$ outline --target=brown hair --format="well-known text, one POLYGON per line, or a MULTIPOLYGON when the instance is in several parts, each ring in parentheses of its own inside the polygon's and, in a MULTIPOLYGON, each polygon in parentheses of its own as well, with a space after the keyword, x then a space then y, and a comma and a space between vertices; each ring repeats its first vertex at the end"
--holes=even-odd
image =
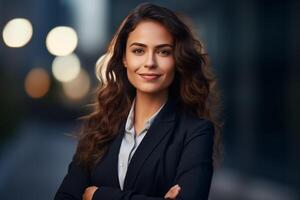
POLYGON ((216 79, 210 68, 207 55, 204 51, 202 44, 195 37, 188 26, 171 11, 169 9, 148 3, 144 3, 132 10, 122 23, 113 38, 109 46, 106 54, 101 58, 97 64, 97 75, 100 80, 100 84, 97 90, 97 98, 93 106, 93 112, 82 118, 84 123, 79 137, 79 141, 75 156, 76 160, 88 169, 89 169, 102 158, 110 144, 116 137, 121 124, 127 117, 133 100, 135 96, 135 89, 130 83, 127 77, 126 69, 123 65, 123 59, 126 49, 126 44, 128 36, 142 20, 153 20, 162 24, 170 32, 174 39, 174 55, 176 66, 175 75, 174 79, 169 88, 169 95, 179 101, 183 109, 188 111, 197 116, 210 120, 215 125, 214 161, 220 153, 220 144, 221 126, 218 120, 218 94, 216 86, 216 79))

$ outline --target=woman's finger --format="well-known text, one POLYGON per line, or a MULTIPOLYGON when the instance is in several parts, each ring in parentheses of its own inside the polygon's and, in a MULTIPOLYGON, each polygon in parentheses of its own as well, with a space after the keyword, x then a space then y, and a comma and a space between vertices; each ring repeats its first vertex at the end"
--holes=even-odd
POLYGON ((177 195, 178 196, 180 189, 175 189, 171 191, 165 196, 165 199, 176 199, 177 195))
POLYGON ((179 193, 181 189, 179 185, 176 185, 171 188, 169 190, 164 197, 166 199, 175 199, 179 193))

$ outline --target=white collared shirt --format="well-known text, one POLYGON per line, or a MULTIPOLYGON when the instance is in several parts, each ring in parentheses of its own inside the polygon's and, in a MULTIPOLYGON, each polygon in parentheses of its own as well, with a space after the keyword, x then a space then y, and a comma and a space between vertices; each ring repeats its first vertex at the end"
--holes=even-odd
POLYGON ((164 104, 159 108, 157 112, 152 115, 147 121, 145 125, 140 134, 137 135, 135 132, 134 125, 134 117, 135 99, 134 99, 128 116, 127 119, 125 127, 125 134, 124 134, 120 148, 118 159, 118 176, 121 189, 122 191, 127 170, 127 169, 133 155, 153 122, 155 118, 158 114, 165 104, 164 104))

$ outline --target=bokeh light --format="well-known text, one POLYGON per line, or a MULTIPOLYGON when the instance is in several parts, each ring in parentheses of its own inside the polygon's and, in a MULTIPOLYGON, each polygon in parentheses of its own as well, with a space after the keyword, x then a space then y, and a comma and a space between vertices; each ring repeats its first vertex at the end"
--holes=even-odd
POLYGON ((80 61, 76 54, 71 54, 67 56, 61 56, 57 57, 53 60, 52 67, 52 71, 55 78, 59 81, 63 82, 67 82, 72 80, 76 78, 78 75, 80 71, 80 61))
POLYGON ((70 99, 77 100, 81 99, 86 96, 90 89, 91 85, 90 77, 89 76, 87 72, 83 69, 81 69, 79 74, 76 78, 69 82, 63 82, 63 90, 66 96, 70 99))
POLYGON ((48 34, 46 40, 46 46, 49 52, 54 55, 57 56, 65 56, 73 52, 76 48, 78 43, 78 39, 76 31, 73 28, 65 26, 60 26, 52 29, 48 34))
POLYGON ((2 34, 4 43, 8 46, 11 47, 15 48, 22 47, 27 44, 30 40, 32 36, 33 32, 32 24, 31 23, 28 19, 22 18, 16 18, 11 20, 5 25, 5 26, 2 34))
POLYGON ((30 71, 25 78, 25 82, 24 84, 25 90, 28 95, 29 96, 33 98, 40 98, 46 95, 49 90, 50 84, 50 79, 48 74, 47 71, 42 68, 35 68, 31 70, 30 71))

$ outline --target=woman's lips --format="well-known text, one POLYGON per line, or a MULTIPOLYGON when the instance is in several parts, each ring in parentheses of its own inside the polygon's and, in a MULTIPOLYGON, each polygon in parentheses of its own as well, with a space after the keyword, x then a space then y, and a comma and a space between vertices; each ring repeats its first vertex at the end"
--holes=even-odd
POLYGON ((149 80, 147 81, 152 80, 158 79, 161 75, 157 74, 150 74, 142 73, 144 74, 138 74, 145 80, 149 80))

